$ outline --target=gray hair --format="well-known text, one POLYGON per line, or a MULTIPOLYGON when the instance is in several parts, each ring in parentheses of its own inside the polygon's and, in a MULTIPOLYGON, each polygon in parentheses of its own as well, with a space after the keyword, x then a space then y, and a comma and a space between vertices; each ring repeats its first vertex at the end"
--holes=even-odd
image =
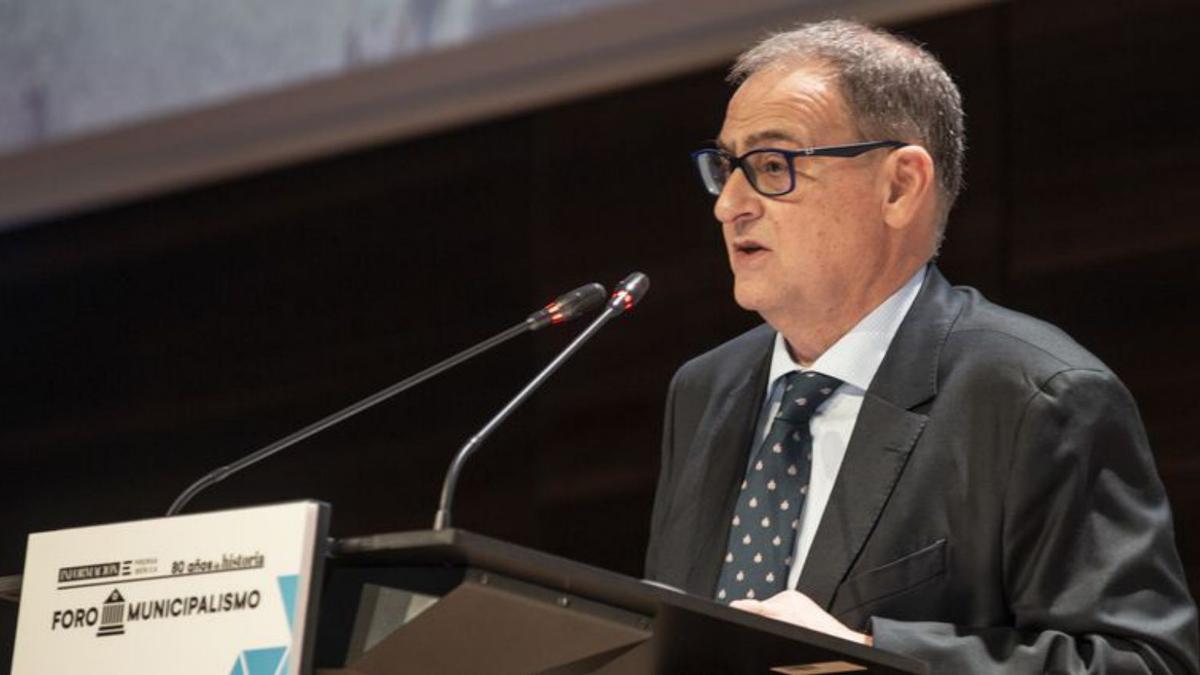
POLYGON ((739 84, 760 70, 806 63, 828 67, 834 73, 853 122, 865 140, 901 140, 923 145, 933 158, 940 193, 938 237, 940 241, 950 209, 962 188, 965 145, 961 96, 956 86, 939 61, 920 45, 906 38, 844 19, 802 25, 794 30, 773 34, 738 57, 727 79, 733 84, 739 84))

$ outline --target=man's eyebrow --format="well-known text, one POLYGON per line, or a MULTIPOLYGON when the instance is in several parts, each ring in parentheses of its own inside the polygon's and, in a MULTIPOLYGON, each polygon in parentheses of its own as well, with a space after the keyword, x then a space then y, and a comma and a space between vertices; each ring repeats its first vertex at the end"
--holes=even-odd
POLYGON ((789 142, 801 147, 805 143, 793 133, 782 130, 771 129, 753 133, 746 138, 746 145, 752 147, 758 145, 764 141, 772 140, 789 142))
MULTIPOLYGON (((799 147, 806 147, 806 143, 795 134, 787 131, 776 129, 770 129, 750 134, 745 140, 745 146, 749 149, 762 144, 765 141, 784 141, 795 145, 799 147)), ((730 154, 735 154, 733 147, 719 139, 714 139, 712 142, 715 147, 730 154)))

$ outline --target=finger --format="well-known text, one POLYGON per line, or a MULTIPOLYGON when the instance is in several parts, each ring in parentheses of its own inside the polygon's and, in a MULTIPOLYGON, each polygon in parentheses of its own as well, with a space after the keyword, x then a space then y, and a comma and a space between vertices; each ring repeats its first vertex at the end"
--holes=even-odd
POLYGON ((772 596, 763 602, 775 605, 816 605, 813 601, 804 594, 794 590, 785 590, 772 596))
POLYGON ((730 607, 744 611, 759 614, 763 614, 763 603, 755 600, 736 600, 730 603, 730 607))

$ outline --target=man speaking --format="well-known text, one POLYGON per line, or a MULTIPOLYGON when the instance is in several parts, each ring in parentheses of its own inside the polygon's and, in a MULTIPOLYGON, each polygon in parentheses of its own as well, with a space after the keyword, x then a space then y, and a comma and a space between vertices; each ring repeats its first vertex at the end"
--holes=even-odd
POLYGON ((730 79, 737 84, 715 147, 693 155, 722 227, 739 306, 759 313, 767 323, 689 362, 675 376, 668 396, 661 467, 647 558, 647 576, 736 607, 925 660, 939 673, 1197 673, 1197 616, 1174 545, 1171 515, 1133 400, 1105 365, 1053 326, 994 305, 969 288, 951 286, 932 263, 961 182, 964 144, 959 91, 936 59, 914 43, 858 24, 831 20, 773 36, 739 57, 730 79))

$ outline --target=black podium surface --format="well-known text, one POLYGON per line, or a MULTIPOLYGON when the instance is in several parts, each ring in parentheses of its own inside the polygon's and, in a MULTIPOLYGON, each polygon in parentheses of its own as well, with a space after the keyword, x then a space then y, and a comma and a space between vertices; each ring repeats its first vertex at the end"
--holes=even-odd
POLYGON ((394 673, 592 673, 612 675, 695 673, 927 673, 927 667, 919 661, 737 610, 678 591, 460 530, 394 533, 338 540, 332 543, 321 602, 317 649, 318 674, 387 675, 394 673))

